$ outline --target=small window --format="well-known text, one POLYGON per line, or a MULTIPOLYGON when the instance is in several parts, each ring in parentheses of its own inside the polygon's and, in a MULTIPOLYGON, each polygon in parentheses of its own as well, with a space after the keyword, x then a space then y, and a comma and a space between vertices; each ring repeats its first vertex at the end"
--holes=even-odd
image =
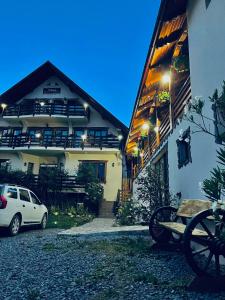
POLYGON ((19 189, 20 199, 20 200, 28 202, 30 202, 30 198, 29 193, 28 191, 23 189, 19 189))
POLYGON ((16 188, 10 188, 10 186, 7 190, 7 195, 9 198, 18 199, 18 195, 17 190, 16 188))
POLYGON ((108 130, 105 128, 101 128, 99 129, 88 129, 88 136, 96 138, 100 138, 105 137, 108 135, 108 130))
POLYGON ((191 148, 190 143, 191 139, 190 134, 190 126, 188 129, 181 134, 180 135, 179 139, 175 142, 177 142, 178 156, 178 168, 182 168, 182 167, 187 165, 188 163, 192 162, 191 153, 191 148))
POLYGON ((207 9, 210 4, 211 0, 205 0, 206 8, 207 9))
POLYGON ((30 191, 30 193, 31 199, 34 204, 41 204, 41 202, 40 201, 34 193, 30 191))

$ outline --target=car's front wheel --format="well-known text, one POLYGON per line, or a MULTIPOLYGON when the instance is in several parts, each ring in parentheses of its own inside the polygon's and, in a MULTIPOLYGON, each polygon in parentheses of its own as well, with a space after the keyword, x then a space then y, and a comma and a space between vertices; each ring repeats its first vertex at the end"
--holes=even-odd
POLYGON ((41 229, 45 229, 47 224, 47 214, 44 214, 44 215, 41 222, 40 227, 41 229))
POLYGON ((21 223, 21 219, 19 215, 15 215, 12 220, 8 229, 9 230, 9 234, 12 236, 13 236, 17 235, 20 229, 21 223))

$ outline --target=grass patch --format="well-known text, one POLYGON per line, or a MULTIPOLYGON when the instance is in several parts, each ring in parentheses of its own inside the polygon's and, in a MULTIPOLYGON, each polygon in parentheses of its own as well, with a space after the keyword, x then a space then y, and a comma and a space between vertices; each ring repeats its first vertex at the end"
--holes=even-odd
POLYGON ((47 228, 51 228, 68 229, 75 226, 80 226, 88 222, 90 222, 93 218, 93 216, 89 214, 85 215, 69 215, 61 213, 60 214, 54 215, 55 214, 50 214, 48 218, 47 228))
POLYGON ((48 243, 44 244, 42 249, 45 251, 53 251, 58 249, 55 244, 51 243, 48 243))
POLYGON ((154 285, 158 285, 159 283, 159 281, 153 274, 149 273, 138 273, 140 274, 135 274, 134 279, 135 282, 137 282, 150 283, 154 285))
POLYGON ((138 254, 142 254, 143 255, 148 253, 149 255, 150 251, 150 243, 149 241, 142 238, 135 239, 125 238, 120 238, 122 239, 117 239, 112 241, 100 240, 102 241, 97 241, 94 243, 89 243, 89 248, 96 251, 100 251, 105 253, 105 254, 114 256, 115 255, 119 253, 124 254, 128 256, 133 256, 138 254))
POLYGON ((119 292, 116 290, 111 288, 103 290, 104 291, 99 292, 97 296, 92 299, 94 300, 102 300, 117 299, 119 298, 119 292))
POLYGON ((27 295, 27 300, 36 300, 40 299, 40 292, 38 290, 34 289, 30 290, 28 290, 27 295))

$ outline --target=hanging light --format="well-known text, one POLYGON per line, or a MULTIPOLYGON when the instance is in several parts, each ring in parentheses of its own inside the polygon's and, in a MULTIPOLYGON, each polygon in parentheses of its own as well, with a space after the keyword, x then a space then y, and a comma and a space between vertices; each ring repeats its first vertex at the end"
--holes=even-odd
POLYGON ((142 126, 142 129, 148 131, 150 127, 148 123, 144 123, 142 126))
POLYGON ((169 84, 171 80, 171 75, 169 73, 165 73, 162 77, 162 82, 165 84, 169 84))
POLYGON ((41 137, 41 133, 36 133, 35 136, 36 138, 40 138, 41 137))

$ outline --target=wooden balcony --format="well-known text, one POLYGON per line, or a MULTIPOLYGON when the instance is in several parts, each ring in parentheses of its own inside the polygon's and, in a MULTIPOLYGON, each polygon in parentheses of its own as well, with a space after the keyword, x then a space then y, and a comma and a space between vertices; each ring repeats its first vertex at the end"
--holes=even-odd
POLYGON ((161 122, 159 129, 159 133, 151 132, 149 139, 148 145, 144 147, 143 152, 143 159, 135 159, 134 170, 134 178, 140 173, 143 168, 149 161, 149 160, 159 148, 162 144, 167 138, 176 125, 177 120, 182 116, 186 104, 191 98, 191 90, 190 77, 185 78, 175 89, 174 96, 172 100, 172 120, 173 128, 171 128, 170 116, 169 109, 165 112, 163 118, 160 120, 161 122), (160 142, 158 145, 157 138, 158 133, 160 142))
POLYGON ((22 134, 18 136, 5 136, 1 137, 0 142, 0 148, 13 148, 11 149, 20 148, 25 148, 29 149, 42 148, 48 149, 55 148, 61 148, 65 149, 72 148, 82 148, 80 149, 89 148, 97 148, 101 149, 106 148, 112 148, 121 149, 122 146, 121 141, 119 141, 117 137, 113 135, 109 135, 104 137, 95 138, 93 137, 89 137, 84 141, 79 137, 70 136, 66 137, 48 136, 43 136, 43 138, 37 138, 22 134))
POLYGON ((39 103, 32 103, 30 104, 23 104, 11 106, 7 107, 3 112, 3 118, 23 117, 28 116, 53 116, 74 117, 84 117, 89 119, 90 110, 87 108, 85 109, 82 105, 74 104, 65 104, 49 103, 42 105, 39 103))

